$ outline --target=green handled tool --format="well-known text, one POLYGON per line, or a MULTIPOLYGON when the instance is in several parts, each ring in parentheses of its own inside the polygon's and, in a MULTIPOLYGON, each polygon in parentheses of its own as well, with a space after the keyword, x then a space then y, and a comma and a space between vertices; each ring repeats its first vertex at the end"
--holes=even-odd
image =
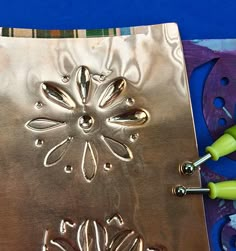
POLYGON ((228 200, 236 200, 236 180, 232 180, 230 181, 226 181, 215 183, 212 182, 208 183, 208 187, 206 188, 187 188, 181 185, 176 186, 173 190, 173 192, 176 196, 181 197, 182 197, 188 194, 206 194, 212 199, 216 199, 216 198, 228 200))
POLYGON ((196 161, 194 162, 185 161, 180 167, 180 172, 185 175, 189 175, 193 174, 196 169, 198 169, 198 167, 209 159, 216 161, 220 158, 233 152, 236 151, 236 125, 235 125, 225 131, 223 135, 219 138, 210 146, 206 147, 206 150, 205 148, 207 154, 196 161))

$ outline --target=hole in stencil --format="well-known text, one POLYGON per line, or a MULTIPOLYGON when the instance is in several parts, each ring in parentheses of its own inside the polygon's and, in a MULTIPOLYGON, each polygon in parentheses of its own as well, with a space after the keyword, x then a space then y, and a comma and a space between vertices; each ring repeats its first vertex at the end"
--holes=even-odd
POLYGON ((221 117, 218 121, 218 125, 223 127, 224 125, 225 127, 227 123, 226 119, 222 118, 221 117))
POLYGON ((221 97, 217 97, 213 100, 215 101, 213 102, 215 107, 218 109, 222 109, 223 108, 225 104, 225 100, 221 97))
POLYGON ((221 78, 221 82, 220 80, 221 85, 226 86, 229 84, 229 79, 226 77, 221 78))
POLYGON ((231 251, 236 250, 236 235, 233 235, 230 240, 230 247, 231 249, 229 250, 233 250, 231 251))

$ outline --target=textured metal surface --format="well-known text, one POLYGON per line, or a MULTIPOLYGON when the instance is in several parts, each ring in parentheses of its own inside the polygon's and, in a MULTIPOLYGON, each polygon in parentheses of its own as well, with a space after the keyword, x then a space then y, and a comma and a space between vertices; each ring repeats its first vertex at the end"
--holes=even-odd
POLYGON ((72 251, 103 250, 152 250, 159 251, 208 250, 208 246, 202 202, 199 196, 180 199, 172 195, 171 191, 173 186, 179 183, 188 186, 200 186, 198 173, 186 178, 178 174, 178 164, 187 159, 193 159, 197 157, 185 68, 177 26, 173 23, 168 25, 150 26, 146 34, 109 38, 71 39, 48 40, 17 38, 0 38, 1 122, 0 169, 0 241, 1 251, 62 250, 72 251))

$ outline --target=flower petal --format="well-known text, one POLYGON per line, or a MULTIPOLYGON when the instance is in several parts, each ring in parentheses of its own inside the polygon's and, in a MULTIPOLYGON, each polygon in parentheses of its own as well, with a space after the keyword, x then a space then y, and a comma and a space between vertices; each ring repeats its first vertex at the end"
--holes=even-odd
POLYGON ((131 151, 128 147, 128 146, 117 141, 111 138, 104 136, 102 136, 102 138, 109 149, 114 155, 120 159, 125 161, 129 161, 133 159, 133 155, 131 151))
POLYGON ((91 182, 95 176, 97 171, 97 163, 94 154, 93 150, 90 143, 88 142, 86 142, 84 147, 84 151, 82 159, 82 170, 85 180, 88 180, 86 181, 91 182))
POLYGON ((131 245, 130 250, 135 251, 143 251, 144 247, 142 238, 140 237, 136 237, 134 241, 133 242, 132 247, 131 245))
POLYGON ((89 69, 88 68, 84 66, 80 66, 77 73, 77 82, 82 102, 84 104, 86 103, 88 98, 90 86, 91 82, 89 69))
POLYGON ((148 120, 148 116, 146 112, 145 111, 140 109, 135 109, 137 110, 134 110, 117 115, 109 118, 108 121, 108 122, 113 123, 120 125, 127 126, 139 126, 144 124, 148 120))
POLYGON ((126 81, 124 78, 120 77, 112 81, 107 87, 102 94, 101 97, 99 105, 99 107, 104 108, 112 104, 116 99, 122 92, 124 89, 126 85, 126 81))
POLYGON ((34 131, 44 131, 52 129, 65 125, 67 123, 63 122, 57 121, 45 118, 38 118, 36 119, 30 120, 30 121, 26 123, 27 128, 34 131))
POLYGON ((98 251, 102 251, 107 250, 107 244, 108 238, 106 229, 101 225, 97 222, 93 220, 86 220, 81 223, 81 224, 78 230, 77 235, 77 241, 79 249, 85 251, 93 251, 97 250, 98 251))
POLYGON ((109 250, 111 251, 115 251, 119 249, 117 248, 122 245, 125 239, 131 235, 133 235, 134 232, 131 230, 124 230, 122 231, 117 233, 113 238, 109 246, 109 250))
POLYGON ((76 105, 73 99, 61 88, 56 86, 56 84, 52 82, 45 82, 41 84, 44 95, 49 99, 49 100, 58 105, 62 107, 70 110, 75 108, 76 105))
POLYGON ((134 231, 130 230, 123 230, 114 236, 109 246, 109 251, 143 251, 144 247, 142 238, 136 233, 134 231))
POLYGON ((44 166, 48 167, 52 166, 56 164, 62 159, 69 147, 73 139, 72 137, 68 137, 68 138, 61 142, 57 145, 52 148, 47 154, 45 157, 44 162, 44 166))

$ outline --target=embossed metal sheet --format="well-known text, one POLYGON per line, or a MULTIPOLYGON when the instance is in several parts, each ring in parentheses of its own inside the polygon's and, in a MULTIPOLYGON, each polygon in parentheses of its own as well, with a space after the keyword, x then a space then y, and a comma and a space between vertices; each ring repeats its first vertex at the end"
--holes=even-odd
POLYGON ((193 159, 197 156, 193 124, 183 55, 177 27, 174 23, 147 27, 147 32, 143 34, 102 38, 58 39, 0 38, 0 78, 1 82, 0 97, 1 133, 0 156, 0 241, 1 251, 61 251, 101 251, 106 250, 115 251, 148 250, 163 251, 208 250, 208 245, 202 201, 198 196, 179 199, 172 195, 171 188, 178 183, 193 186, 199 186, 199 176, 183 177, 178 173, 178 164, 187 159, 193 159))

